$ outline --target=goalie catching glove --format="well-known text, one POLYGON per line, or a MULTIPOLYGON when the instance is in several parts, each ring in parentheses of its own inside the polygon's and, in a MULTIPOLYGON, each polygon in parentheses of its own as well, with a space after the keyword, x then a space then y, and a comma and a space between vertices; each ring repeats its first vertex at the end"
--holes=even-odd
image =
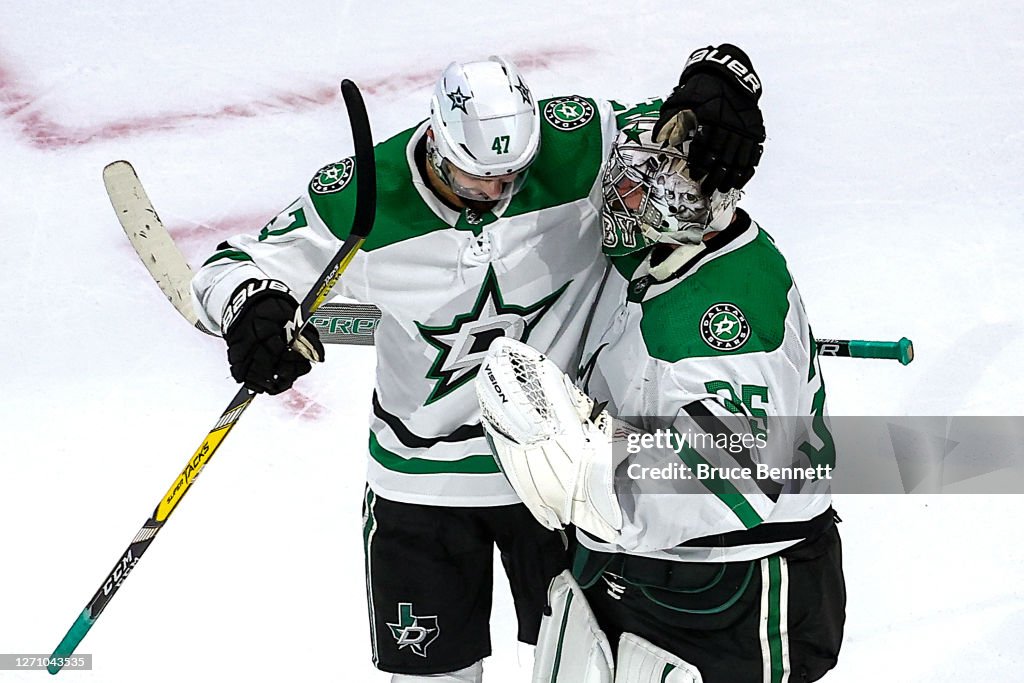
POLYGON ((299 305, 286 285, 280 281, 248 279, 236 289, 225 307, 222 322, 232 377, 252 390, 276 395, 290 388, 298 377, 310 372, 312 363, 323 359, 325 352, 316 329, 309 324, 296 339, 300 323, 298 315, 299 305))
POLYGON ((475 380, 481 411, 481 422, 502 470, 525 505, 544 527, 558 530, 571 523, 606 541, 614 540, 622 526, 621 511, 613 489, 612 420, 606 411, 596 413, 593 401, 579 390, 553 362, 528 345, 506 338, 500 338, 492 344, 475 380))

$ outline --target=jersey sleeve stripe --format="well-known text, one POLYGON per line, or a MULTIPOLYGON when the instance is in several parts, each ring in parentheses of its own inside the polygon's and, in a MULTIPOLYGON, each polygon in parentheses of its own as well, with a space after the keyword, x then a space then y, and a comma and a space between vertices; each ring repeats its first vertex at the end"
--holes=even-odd
POLYGON ((220 251, 213 255, 202 264, 205 266, 220 260, 249 261, 253 261, 252 257, 243 251, 232 249, 220 251))

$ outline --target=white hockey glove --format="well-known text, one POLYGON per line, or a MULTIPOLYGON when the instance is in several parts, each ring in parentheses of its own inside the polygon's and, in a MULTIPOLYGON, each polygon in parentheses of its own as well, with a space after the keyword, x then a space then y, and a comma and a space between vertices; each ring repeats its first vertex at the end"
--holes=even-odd
POLYGON ((507 338, 500 338, 492 344, 476 378, 476 389, 481 408, 481 422, 504 473, 526 506, 542 525, 550 529, 559 529, 570 523, 609 542, 617 536, 622 524, 621 511, 613 489, 612 420, 605 410, 592 419, 593 401, 579 390, 555 364, 530 346, 507 338))

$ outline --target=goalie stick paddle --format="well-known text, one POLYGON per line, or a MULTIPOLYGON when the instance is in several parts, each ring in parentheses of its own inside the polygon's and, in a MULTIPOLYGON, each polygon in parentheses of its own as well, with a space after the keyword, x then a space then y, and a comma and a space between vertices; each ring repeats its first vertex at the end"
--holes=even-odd
MULTIPOLYGON (((188 490, 255 396, 254 392, 243 385, 158 504, 152 515, 144 524, 52 654, 48 671, 54 675, 61 670, 60 663, 72 654, 144 553, 188 490)), ((345 79, 341 85, 354 140, 355 156, 356 207, 351 232, 314 286, 303 299, 297 312, 296 329, 300 331, 324 301, 372 228, 376 205, 376 176, 372 137, 364 104, 357 85, 345 79)), ((129 164, 118 161, 104 170, 105 183, 118 216, 133 242, 150 240, 159 258, 146 265, 171 302, 181 312, 179 303, 191 312, 187 291, 167 277, 169 269, 178 269, 174 276, 180 276, 182 265, 187 273, 188 267, 165 231, 129 164), (126 221, 137 221, 147 228, 133 236, 126 221)))

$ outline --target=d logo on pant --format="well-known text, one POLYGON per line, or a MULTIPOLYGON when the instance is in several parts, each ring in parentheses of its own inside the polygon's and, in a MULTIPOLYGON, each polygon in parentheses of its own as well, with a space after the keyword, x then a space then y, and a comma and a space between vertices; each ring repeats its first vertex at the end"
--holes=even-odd
POLYGON ((413 653, 425 658, 427 648, 439 635, 439 629, 436 616, 415 616, 412 611, 412 603, 399 603, 398 608, 399 618, 398 623, 387 623, 398 645, 399 650, 409 647, 413 653))

